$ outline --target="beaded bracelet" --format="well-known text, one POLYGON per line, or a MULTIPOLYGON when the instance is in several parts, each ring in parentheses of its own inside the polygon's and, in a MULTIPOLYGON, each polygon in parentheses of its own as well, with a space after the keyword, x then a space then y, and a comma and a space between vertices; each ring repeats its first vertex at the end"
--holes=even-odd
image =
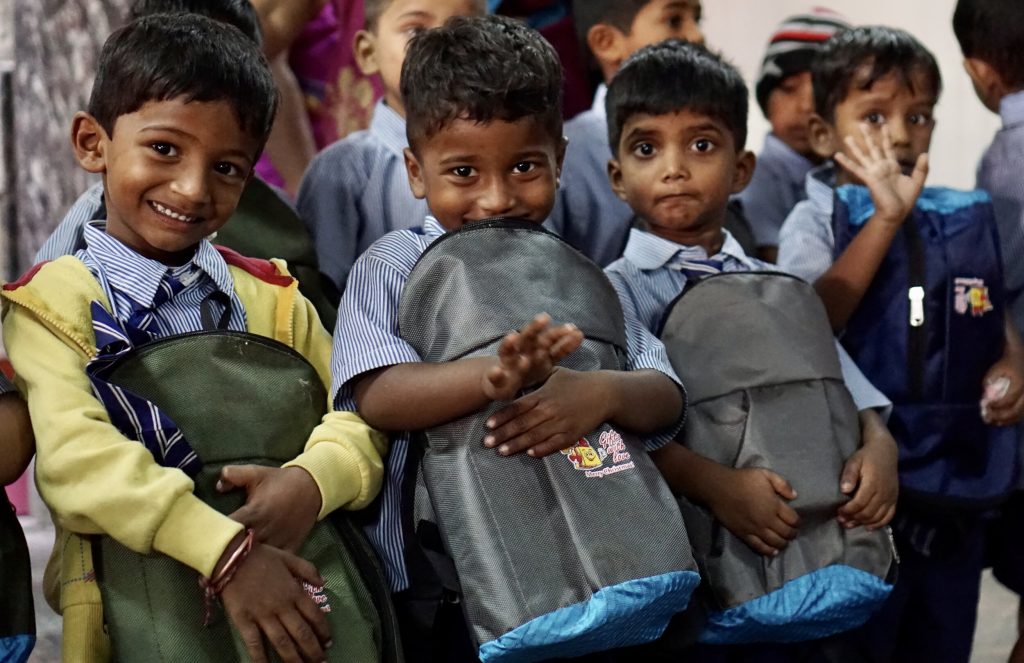
POLYGON ((232 553, 218 574, 213 578, 200 577, 199 584, 203 591, 205 608, 204 626, 209 626, 212 621, 213 607, 217 598, 232 579, 238 568, 251 551, 254 542, 255 530, 248 528, 244 539, 232 553))

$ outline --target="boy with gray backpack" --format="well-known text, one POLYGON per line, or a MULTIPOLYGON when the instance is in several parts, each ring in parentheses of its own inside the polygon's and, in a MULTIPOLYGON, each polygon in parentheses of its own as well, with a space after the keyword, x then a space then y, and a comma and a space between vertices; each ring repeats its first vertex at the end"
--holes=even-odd
POLYGON ((645 230, 632 229, 624 256, 607 269, 625 307, 664 340, 674 367, 688 386, 690 411, 681 439, 651 454, 680 500, 703 579, 710 616, 700 641, 712 645, 779 644, 707 649, 703 657, 748 655, 811 656, 836 642, 814 642, 857 626, 885 601, 894 554, 885 526, 893 516, 897 492, 895 444, 874 408, 885 408, 888 402, 838 353, 821 305, 807 285, 747 256, 723 226, 729 196, 743 189, 754 168, 754 156, 744 149, 747 106, 747 88, 734 68, 700 46, 670 41, 638 50, 611 82, 607 99, 609 138, 615 156, 608 167, 613 188, 631 207, 645 230))

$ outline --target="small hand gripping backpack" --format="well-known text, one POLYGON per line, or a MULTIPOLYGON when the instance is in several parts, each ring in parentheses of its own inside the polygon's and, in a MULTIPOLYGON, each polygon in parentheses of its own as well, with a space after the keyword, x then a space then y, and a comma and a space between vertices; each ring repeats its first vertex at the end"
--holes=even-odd
MULTIPOLYGON (((507 403, 496 402, 482 411, 426 431, 421 471, 445 549, 457 570, 465 614, 483 662, 533 661, 572 656, 654 640, 662 634, 672 615, 686 608, 698 579, 679 509, 639 438, 605 424, 580 440, 575 447, 539 460, 522 453, 506 458, 482 445, 487 417, 507 403)), ((438 239, 419 259, 401 295, 399 332, 427 362, 451 361, 470 356, 494 355, 503 336, 547 311, 555 321, 573 322, 585 334, 584 344, 561 364, 574 370, 623 369, 626 345, 623 316, 616 293, 600 269, 554 235, 529 222, 490 219, 465 226, 438 239)))
POLYGON ((888 530, 844 529, 836 520, 837 510, 848 498, 838 490, 843 463, 860 447, 857 411, 843 381, 833 337, 822 304, 811 286, 790 275, 764 272, 741 272, 712 275, 687 288, 666 311, 661 334, 673 365, 688 389, 690 407, 681 440, 689 449, 730 468, 767 468, 786 478, 799 495, 789 503, 802 518, 798 536, 774 557, 762 557, 724 527, 704 506, 679 499, 707 592, 710 614, 701 640, 708 643, 793 642, 820 638, 859 626, 878 608, 892 590, 887 578, 895 556, 888 530))

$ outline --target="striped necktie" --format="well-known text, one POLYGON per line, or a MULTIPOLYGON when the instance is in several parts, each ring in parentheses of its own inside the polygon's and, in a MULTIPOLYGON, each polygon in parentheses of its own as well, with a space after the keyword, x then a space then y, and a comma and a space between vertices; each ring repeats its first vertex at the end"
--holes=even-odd
MULTIPOLYGON (((155 319, 154 315, 156 310, 184 289, 184 284, 178 279, 168 272, 166 276, 160 283, 154 295, 152 303, 148 306, 132 302, 132 312, 125 324, 125 328, 129 335, 134 337, 133 332, 142 332, 151 338, 155 336, 158 330, 154 326, 155 319)), ((132 338, 137 344, 141 338, 132 338)))
POLYGON ((703 260, 695 259, 687 259, 680 256, 671 261, 667 266, 671 269, 682 272, 686 276, 688 280, 693 281, 699 280, 711 275, 717 274, 722 272, 724 268, 724 262, 721 260, 707 259, 703 260))

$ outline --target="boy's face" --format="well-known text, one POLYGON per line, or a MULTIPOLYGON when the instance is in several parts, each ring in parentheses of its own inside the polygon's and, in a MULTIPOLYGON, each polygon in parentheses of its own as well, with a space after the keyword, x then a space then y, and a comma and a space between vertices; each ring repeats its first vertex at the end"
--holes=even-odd
MULTIPOLYGON (((893 72, 880 78, 869 89, 861 90, 856 77, 847 96, 836 105, 832 124, 817 115, 812 116, 810 125, 812 145, 820 157, 829 159, 838 151, 853 157, 846 140, 849 136, 867 153, 862 127, 866 128, 873 135, 878 145, 882 145, 881 126, 888 126, 896 158, 904 173, 908 175, 913 171, 918 157, 928 151, 935 124, 932 114, 936 98, 924 74, 914 71, 908 78, 909 86, 898 73, 893 72)), ((837 184, 860 183, 855 176, 837 165, 837 184)))
POLYGON ((404 117, 405 112, 400 98, 400 76, 408 42, 419 31, 438 27, 454 16, 472 16, 481 14, 479 0, 392 0, 380 15, 373 32, 362 30, 356 35, 354 48, 358 64, 365 75, 380 75, 385 90, 384 99, 389 106, 404 117))
POLYGON ((700 0, 650 0, 635 16, 628 33, 624 33, 615 27, 607 24, 595 24, 588 35, 588 45, 600 66, 606 82, 610 79, 628 57, 641 48, 671 38, 675 38, 694 43, 704 43, 704 38, 700 25, 702 6, 700 0))
POLYGON ((813 160, 817 160, 817 156, 811 147, 809 137, 809 120, 814 111, 813 90, 810 71, 806 71, 785 78, 770 93, 767 100, 767 118, 771 125, 773 133, 788 146, 798 153, 813 160))
POLYGON ((552 210, 565 147, 563 138, 556 138, 534 118, 528 117, 514 122, 495 120, 480 122, 464 119, 453 120, 432 135, 418 139, 415 152, 408 147, 404 152, 411 187, 416 198, 426 198, 429 209, 445 229, 454 230, 468 223, 496 216, 520 217, 541 224, 552 210))
POLYGON ((730 195, 741 191, 749 181, 754 165, 754 157, 749 151, 737 150, 732 132, 719 120, 688 109, 673 113, 657 115, 636 114, 627 119, 623 127, 616 158, 609 162, 609 175, 613 189, 619 197, 628 203, 637 216, 647 222, 651 232, 681 244, 690 245, 704 243, 696 238, 719 237, 726 216, 726 209, 730 195))
POLYGON ((180 99, 147 102, 139 110, 117 117, 111 137, 88 113, 78 113, 73 121, 72 139, 78 161, 86 171, 103 174, 107 215, 106 232, 142 255, 169 264, 180 264, 189 259, 200 241, 223 226, 233 213, 252 168, 260 142, 242 129, 230 104, 225 101, 185 103, 180 99))

